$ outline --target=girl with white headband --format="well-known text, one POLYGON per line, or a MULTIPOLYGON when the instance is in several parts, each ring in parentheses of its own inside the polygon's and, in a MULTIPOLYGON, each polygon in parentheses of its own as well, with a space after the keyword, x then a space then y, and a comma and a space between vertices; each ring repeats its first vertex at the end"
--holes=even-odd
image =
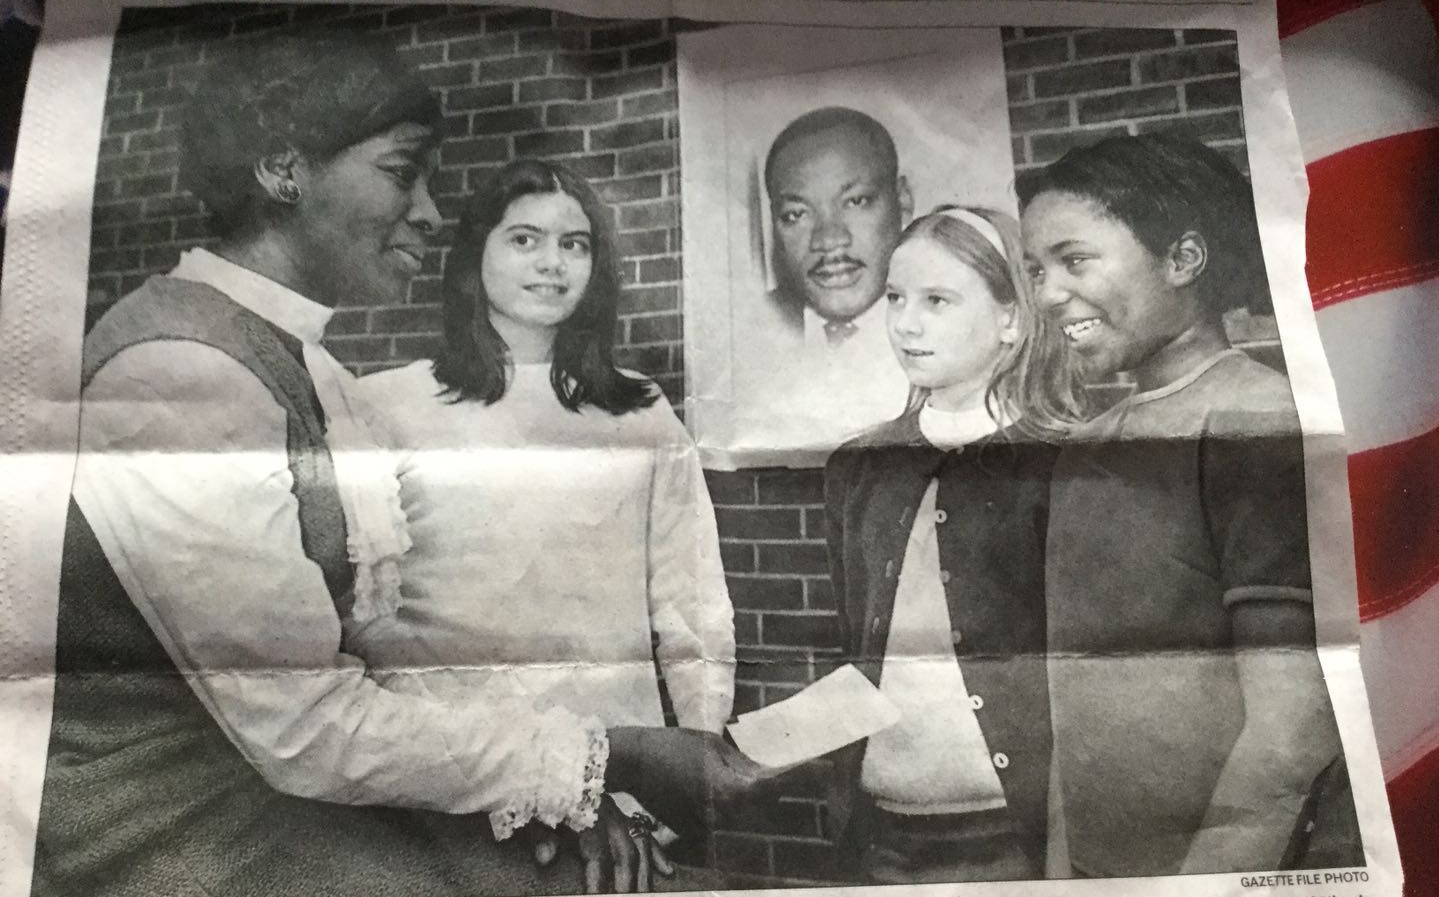
POLYGON ((1047 852, 1050 733, 1045 663, 1044 554, 1052 439, 1078 410, 1062 343, 1033 303, 1022 268, 1018 225, 1011 217, 985 209, 943 208, 910 224, 890 260, 886 293, 889 341, 912 386, 905 413, 840 448, 826 467, 827 538, 844 645, 850 657, 901 711, 900 722, 841 753, 831 808, 845 874, 874 884, 1042 878, 1047 852))

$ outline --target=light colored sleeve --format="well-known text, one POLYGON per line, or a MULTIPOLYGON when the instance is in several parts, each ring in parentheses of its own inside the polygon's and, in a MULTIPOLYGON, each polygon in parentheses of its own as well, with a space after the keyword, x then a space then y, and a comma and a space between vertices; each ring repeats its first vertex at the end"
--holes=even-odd
POLYGON ((729 718, 733 708, 735 661, 734 615, 722 567, 714 512, 694 444, 667 404, 652 411, 665 417, 656 453, 651 494, 648 554, 650 623, 658 636, 657 656, 680 726, 719 733, 729 718))
POLYGON ((341 622, 319 568, 304 555, 286 445, 285 413, 256 378, 229 356, 198 343, 150 342, 124 350, 99 371, 83 395, 75 497, 123 585, 177 666, 237 749, 274 788, 290 794, 348 804, 376 804, 458 813, 489 812, 498 834, 531 818, 583 827, 593 821, 608 750, 604 731, 573 716, 479 702, 448 707, 430 699, 387 691, 370 678, 362 661, 341 650, 341 622))

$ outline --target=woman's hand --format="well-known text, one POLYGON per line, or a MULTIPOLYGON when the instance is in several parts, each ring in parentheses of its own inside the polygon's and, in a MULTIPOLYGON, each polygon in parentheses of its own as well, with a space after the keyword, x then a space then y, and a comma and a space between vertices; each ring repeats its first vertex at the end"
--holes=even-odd
POLYGON ((645 893, 651 890, 655 872, 667 877, 675 871, 653 839, 654 820, 640 815, 626 816, 616 806, 608 795, 602 801, 596 825, 578 834, 580 854, 583 866, 585 894, 604 893, 607 881, 612 884, 614 893, 645 893))
MULTIPOLYGON (((652 835, 656 824, 652 818, 645 816, 626 816, 609 797, 605 795, 600 806, 596 825, 576 835, 583 871, 585 894, 608 893, 610 884, 614 893, 649 892, 652 887, 654 873, 669 878, 675 871, 652 835)), ((554 861, 560 849, 560 834, 553 829, 533 823, 526 828, 536 863, 544 868, 554 861)))
POLYGON ((609 730, 610 758, 606 776, 606 790, 629 792, 672 826, 715 803, 724 803, 753 793, 778 772, 756 763, 715 733, 675 727, 617 727, 609 730))

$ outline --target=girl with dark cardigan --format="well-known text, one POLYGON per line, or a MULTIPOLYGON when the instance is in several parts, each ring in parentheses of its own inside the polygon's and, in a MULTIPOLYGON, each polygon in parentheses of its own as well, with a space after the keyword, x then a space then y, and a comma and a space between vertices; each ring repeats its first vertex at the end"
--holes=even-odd
POLYGON ((1042 878, 1047 848, 1050 739, 1045 665, 1044 550, 1053 437, 1077 410, 1064 353, 1044 316, 1036 313, 1023 276, 1017 224, 1008 216, 982 209, 948 208, 909 225, 891 259, 886 296, 890 342, 913 387, 906 413, 838 449, 825 469, 831 575, 847 653, 902 713, 899 723, 840 753, 831 810, 848 873, 872 884, 1042 878))

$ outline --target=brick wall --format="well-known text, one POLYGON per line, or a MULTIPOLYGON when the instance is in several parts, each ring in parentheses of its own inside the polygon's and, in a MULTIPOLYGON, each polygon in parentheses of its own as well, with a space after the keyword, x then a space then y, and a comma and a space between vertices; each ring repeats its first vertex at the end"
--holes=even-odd
MULTIPOLYGON (((837 664, 838 632, 827 572, 822 479, 820 470, 709 471, 707 478, 716 510, 740 648, 736 687, 736 713, 782 700, 832 669, 837 664)), ((762 872, 788 878, 822 877, 830 856, 822 797, 828 774, 825 763, 813 763, 778 803, 749 815, 731 831, 716 834, 714 847, 718 864, 740 872, 762 872)))
MULTIPOLYGON (((126 14, 130 30, 117 40, 97 178, 90 286, 96 312, 153 273, 170 267, 182 248, 208 240, 199 207, 176 189, 174 140, 178 107, 212 40, 247 40, 303 16, 388 34, 443 97, 447 131, 433 190, 450 225, 458 202, 488 171, 521 154, 560 157, 591 179, 616 211, 626 280, 618 342, 625 363, 655 376, 677 404, 682 390, 678 145, 673 22, 607 23, 543 11, 425 7, 258 8, 231 5, 217 18, 186 9, 126 14)), ((1242 161, 1243 136, 1233 35, 1221 32, 1043 29, 1003 30, 1016 164, 1021 168, 1047 162, 1075 143, 1110 134, 1177 126, 1242 161)), ((751 710, 794 693, 837 663, 834 607, 826 572, 821 474, 816 469, 709 472, 740 643, 736 710, 751 710)), ((827 770, 819 762, 797 774, 779 802, 746 814, 709 845, 720 865, 733 871, 798 880, 824 876, 830 858, 822 797, 827 770)), ((438 333, 438 282, 444 251, 432 251, 404 306, 347 307, 336 313, 329 345, 337 355, 361 373, 423 357, 438 333)), ((1269 339, 1266 323, 1240 322, 1253 342, 1269 339)))
POLYGON ((1204 142, 1228 156, 1242 171, 1247 171, 1235 32, 1217 30, 1005 28, 1002 34, 1016 166, 1022 170, 1052 162, 1069 149, 1117 134, 1139 135, 1159 131, 1177 132, 1204 142))

